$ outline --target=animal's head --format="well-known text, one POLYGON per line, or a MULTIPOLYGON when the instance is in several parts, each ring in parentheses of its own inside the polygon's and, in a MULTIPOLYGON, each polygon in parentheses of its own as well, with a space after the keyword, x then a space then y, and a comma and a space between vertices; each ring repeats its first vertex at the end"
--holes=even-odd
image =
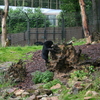
POLYGON ((51 47, 53 44, 53 42, 49 40, 50 41, 45 41, 44 44, 45 45, 48 47, 51 47))

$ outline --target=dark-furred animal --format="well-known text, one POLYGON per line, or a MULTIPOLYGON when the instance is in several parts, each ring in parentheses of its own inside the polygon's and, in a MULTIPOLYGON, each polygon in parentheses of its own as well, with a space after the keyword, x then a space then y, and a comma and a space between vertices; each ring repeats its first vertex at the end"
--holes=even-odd
POLYGON ((49 63, 48 58, 49 51, 53 50, 52 46, 53 44, 53 42, 51 41, 47 41, 43 43, 42 54, 42 58, 46 61, 44 62, 49 63))

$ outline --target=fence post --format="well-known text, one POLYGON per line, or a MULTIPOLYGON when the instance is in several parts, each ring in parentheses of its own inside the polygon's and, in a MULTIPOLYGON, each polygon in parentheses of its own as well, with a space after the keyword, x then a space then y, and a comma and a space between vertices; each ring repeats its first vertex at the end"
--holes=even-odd
POLYGON ((27 29, 28 41, 28 45, 30 45, 30 23, 28 19, 27 22, 27 29))
POLYGON ((37 17, 36 22, 36 42, 38 42, 38 21, 39 19, 37 17))
POLYGON ((46 28, 46 17, 44 20, 45 27, 44 30, 44 40, 47 40, 46 28))
POLYGON ((55 20, 57 19, 53 19, 54 28, 53 29, 53 39, 55 42, 55 20))
POLYGON ((62 39, 62 43, 65 39, 65 29, 64 26, 65 28, 64 21, 64 16, 62 12, 62 37, 61 35, 62 39))

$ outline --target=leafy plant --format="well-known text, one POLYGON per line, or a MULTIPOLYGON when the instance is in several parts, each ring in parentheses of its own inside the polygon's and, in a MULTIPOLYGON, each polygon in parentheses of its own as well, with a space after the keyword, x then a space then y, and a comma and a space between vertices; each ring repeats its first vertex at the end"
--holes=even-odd
POLYGON ((73 71, 75 72, 71 73, 71 78, 77 77, 81 79, 83 77, 87 75, 87 73, 82 70, 76 70, 78 71, 73 71))
POLYGON ((94 68, 94 66, 89 66, 88 69, 89 73, 88 71, 89 75, 95 71, 94 68))
POLYGON ((32 74, 33 75, 33 79, 32 79, 35 84, 40 83, 45 83, 51 81, 53 78, 53 72, 51 72, 47 70, 48 71, 43 72, 37 71, 32 74))

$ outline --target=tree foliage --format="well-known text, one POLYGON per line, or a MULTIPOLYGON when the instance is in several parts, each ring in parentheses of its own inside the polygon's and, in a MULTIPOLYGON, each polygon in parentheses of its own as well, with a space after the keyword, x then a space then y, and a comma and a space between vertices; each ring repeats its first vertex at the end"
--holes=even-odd
POLYGON ((80 8, 79 9, 79 5, 78 0, 61 0, 62 4, 61 5, 61 9, 65 12, 67 13, 72 12, 78 12, 80 8))
POLYGON ((22 32, 26 30, 27 30, 27 21, 29 18, 30 26, 31 28, 40 27, 44 27, 46 23, 47 26, 51 25, 50 24, 48 20, 44 21, 46 18, 47 17, 43 14, 42 13, 40 9, 38 8, 34 10, 34 11, 33 13, 32 9, 25 9, 21 8, 17 8, 14 10, 15 9, 10 9, 9 12, 9 16, 7 21, 9 33, 15 33, 22 32), (28 19, 27 17, 28 15, 28 19))
MULTIPOLYGON (((81 18, 80 11, 79 0, 61 0, 62 3, 61 4, 60 8, 62 9, 62 13, 58 16, 59 22, 59 27, 61 24, 61 20, 63 14, 64 17, 65 27, 72 27, 77 26, 81 26, 81 18)), ((86 4, 86 8, 87 14, 90 20, 91 17, 91 14, 89 13, 91 8, 91 1, 89 0, 85 0, 86 4)))

